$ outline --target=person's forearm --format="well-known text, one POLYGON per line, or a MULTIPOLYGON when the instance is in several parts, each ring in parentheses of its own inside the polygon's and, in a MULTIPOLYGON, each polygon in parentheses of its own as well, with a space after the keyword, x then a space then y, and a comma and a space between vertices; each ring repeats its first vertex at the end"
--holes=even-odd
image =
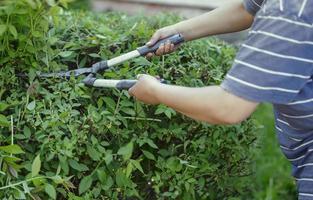
POLYGON ((183 35, 186 41, 188 41, 200 38, 207 36, 220 34, 233 32, 240 31, 246 29, 250 27, 253 21, 253 16, 246 11, 241 1, 240 0, 232 3, 227 3, 227 5, 221 7, 200 16, 189 19, 190 20, 183 21, 172 26, 177 30, 177 31, 183 35))
POLYGON ((162 84, 155 92, 157 97, 161 103, 166 105, 194 119, 208 122, 212 124, 232 124, 237 123, 248 117, 255 108, 256 104, 251 102, 251 107, 249 103, 248 109, 242 109, 243 100, 235 98, 233 98, 232 94, 228 93, 219 86, 213 86, 201 88, 190 88, 177 86, 165 85, 162 84))

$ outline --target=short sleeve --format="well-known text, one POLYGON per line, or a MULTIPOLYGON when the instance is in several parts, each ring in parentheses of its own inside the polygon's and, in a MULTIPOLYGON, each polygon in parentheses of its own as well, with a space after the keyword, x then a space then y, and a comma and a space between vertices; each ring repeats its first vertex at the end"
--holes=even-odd
POLYGON ((256 14, 260 9, 262 5, 265 0, 243 0, 243 3, 245 8, 250 14, 255 15, 256 15, 256 14))
POLYGON ((301 41, 313 41, 313 32, 311 27, 304 27, 290 26, 291 21, 284 21, 272 19, 262 18, 257 18, 249 34, 248 38, 241 47, 237 55, 233 65, 221 85, 222 88, 231 93, 242 98, 256 102, 267 102, 277 104, 287 104, 295 99, 307 84, 311 84, 312 80, 313 64, 313 46, 311 42, 298 42, 301 41))

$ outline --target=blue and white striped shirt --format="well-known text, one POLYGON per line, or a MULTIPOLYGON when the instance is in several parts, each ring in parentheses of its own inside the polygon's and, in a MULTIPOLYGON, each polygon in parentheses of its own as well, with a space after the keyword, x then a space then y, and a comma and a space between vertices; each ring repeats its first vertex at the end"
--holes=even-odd
POLYGON ((301 200, 313 199, 313 84, 312 80, 313 76, 313 0, 245 0, 244 4, 248 12, 256 16, 248 37, 244 44, 241 47, 237 55, 232 68, 227 75, 221 86, 226 90, 245 99, 257 102, 271 102, 274 106, 277 133, 281 148, 286 157, 288 158, 294 167, 293 174, 297 181, 299 196, 301 200))

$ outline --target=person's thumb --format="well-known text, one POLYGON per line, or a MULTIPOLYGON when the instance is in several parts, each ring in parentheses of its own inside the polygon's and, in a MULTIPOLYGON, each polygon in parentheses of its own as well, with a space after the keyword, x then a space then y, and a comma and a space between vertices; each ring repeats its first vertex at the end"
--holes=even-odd
POLYGON ((148 46, 152 46, 153 45, 160 39, 161 35, 159 32, 155 32, 157 33, 154 33, 150 40, 145 44, 148 46))

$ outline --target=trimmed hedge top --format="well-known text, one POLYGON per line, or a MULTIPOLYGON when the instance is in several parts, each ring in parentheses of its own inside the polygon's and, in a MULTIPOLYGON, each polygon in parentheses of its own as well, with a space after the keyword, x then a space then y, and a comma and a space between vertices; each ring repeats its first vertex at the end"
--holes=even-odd
MULTIPOLYGON (((176 22, 180 18, 170 15, 161 15, 156 17, 130 16, 118 13, 95 14, 88 12, 64 12, 59 4, 23 0, 19 2, 3 4, 0 10, 0 41, 2 43, 0 57, 0 101, 0 198, 5 199, 98 199, 228 199, 232 197, 239 197, 249 189, 248 184, 240 178, 251 173, 249 151, 255 138, 256 127, 251 119, 237 126, 214 126, 192 120, 163 105, 155 106, 147 106, 135 101, 124 91, 88 88, 81 83, 82 78, 65 80, 55 78, 47 79, 39 79, 34 76, 36 71, 57 71, 91 66, 95 62, 113 57, 132 50, 144 44, 157 28, 176 22), (19 78, 14 75, 21 72, 29 74, 27 78, 19 78)), ((143 58, 133 60, 104 73, 104 78, 133 78, 140 73, 147 73, 160 76, 174 84, 197 87, 220 83, 230 66, 235 53, 235 48, 216 40, 198 40, 184 45, 176 53, 149 61, 143 58)))

